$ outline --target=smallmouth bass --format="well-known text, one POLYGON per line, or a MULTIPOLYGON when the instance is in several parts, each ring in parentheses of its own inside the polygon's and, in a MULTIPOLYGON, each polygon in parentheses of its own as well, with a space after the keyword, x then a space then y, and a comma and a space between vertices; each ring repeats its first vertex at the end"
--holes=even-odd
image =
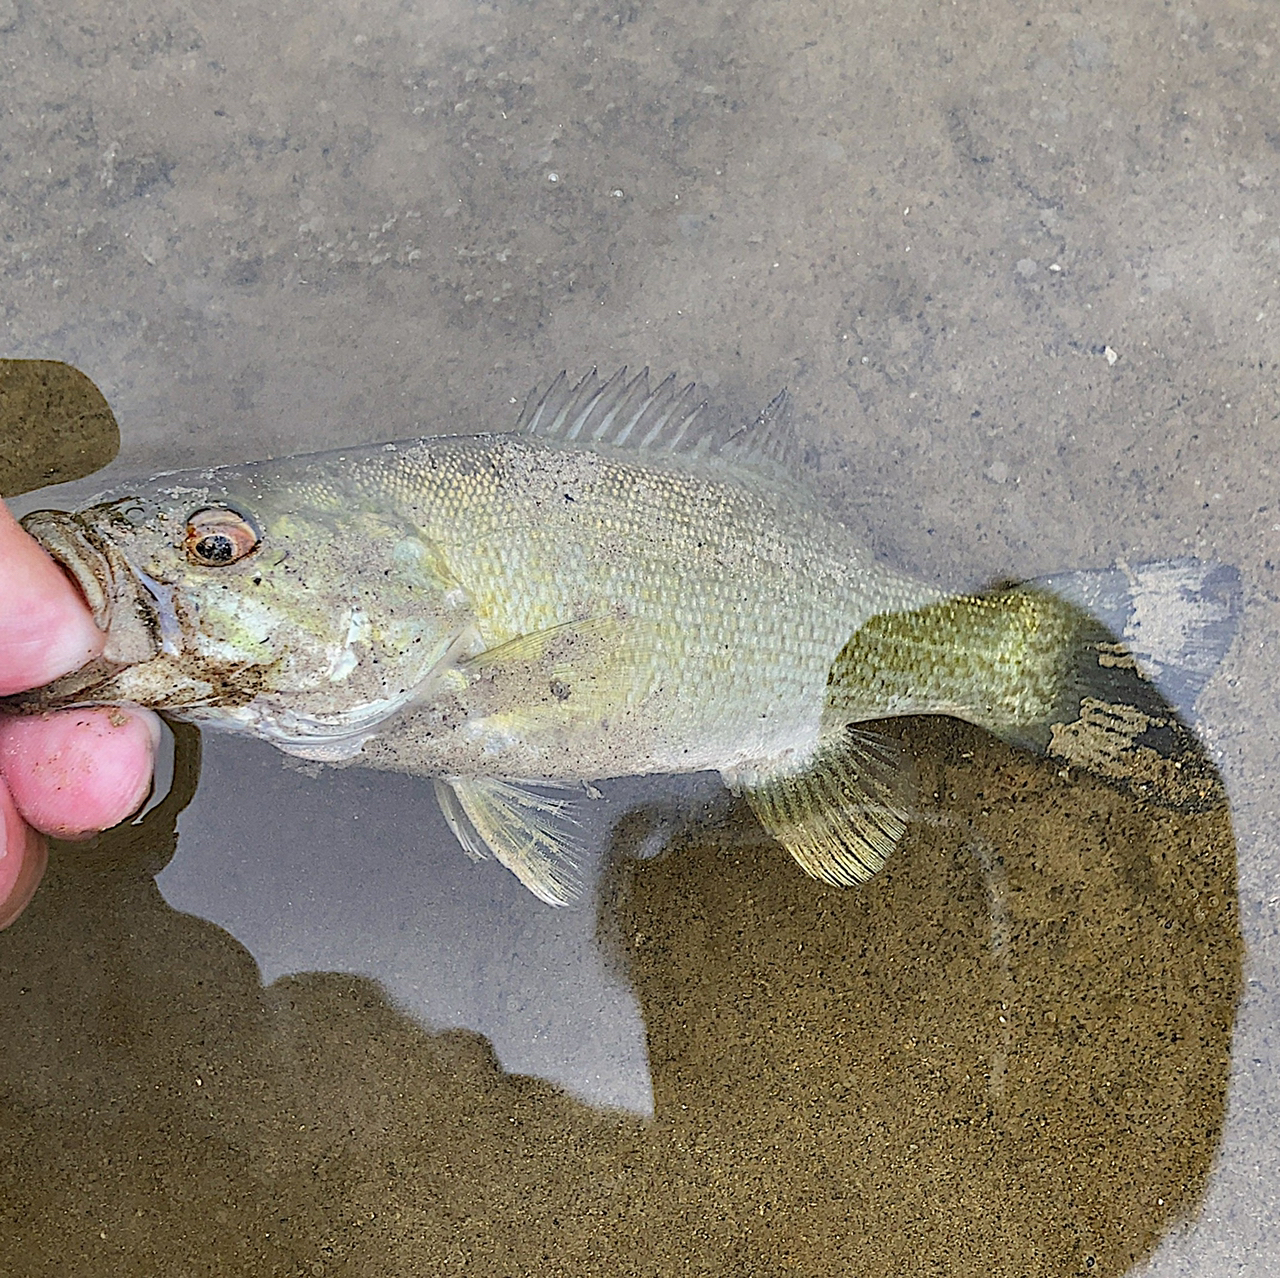
MULTIPOLYGON (((809 874, 836 885, 870 877, 904 832, 912 799, 910 772, 892 743, 857 726, 868 720, 923 712, 958 716, 1020 745, 1074 759, 1115 780, 1135 748, 1175 762, 1187 734, 1113 635, 1076 599, 1065 579, 954 597, 878 564, 804 489, 784 395, 739 432, 696 430, 703 406, 693 388, 622 373, 608 380, 556 381, 509 433, 439 437, 162 476, 128 484, 76 512, 36 511, 22 522, 79 585, 108 639, 101 660, 7 706, 29 712, 75 704, 130 703, 265 740, 301 759, 431 776, 448 823, 470 855, 492 854, 543 900, 560 904, 575 896, 579 782, 631 775, 716 770, 809 874), (1117 728, 1112 706, 1133 712, 1117 728)), ((1175 575, 1183 612, 1177 661, 1211 669, 1234 628, 1233 585, 1219 570, 1197 566, 1175 575)), ((1091 591, 1122 619, 1138 613, 1127 585, 1100 574, 1091 591)))

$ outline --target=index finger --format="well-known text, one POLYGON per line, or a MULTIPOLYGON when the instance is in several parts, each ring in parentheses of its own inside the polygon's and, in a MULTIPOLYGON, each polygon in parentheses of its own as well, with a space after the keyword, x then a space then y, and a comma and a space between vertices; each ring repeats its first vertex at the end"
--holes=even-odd
POLYGON ((0 696, 35 687, 77 668, 101 652, 105 639, 77 590, 35 540, 24 531, 0 501, 0 696))

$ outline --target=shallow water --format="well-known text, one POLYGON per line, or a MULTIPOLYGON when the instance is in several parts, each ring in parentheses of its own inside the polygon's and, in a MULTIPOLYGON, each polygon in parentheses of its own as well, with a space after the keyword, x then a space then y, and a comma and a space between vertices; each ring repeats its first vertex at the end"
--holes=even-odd
POLYGON ((653 794, 619 795, 603 820, 593 905, 571 914, 544 909, 495 865, 466 862, 420 782, 353 771, 306 777, 266 748, 207 737, 195 798, 190 741, 180 742, 177 792, 138 829, 58 851, 34 908, 0 939, 6 1273, 423 1273, 466 1262, 475 1273, 675 1272, 1264 1274, 1278 1249, 1275 762, 1275 342, 1275 16, 1259 3, 1203 17, 1131 0, 1061 14, 1022 5, 652 7, 619 11, 544 4, 283 6, 267 17, 103 3, 64 18, 0 0, 10 139, 0 156, 6 356, 68 360, 102 388, 121 429, 113 477, 439 431, 502 427, 529 386, 560 369, 647 362, 701 379, 726 411, 749 416, 783 383, 794 391, 814 487, 890 563, 951 586, 1192 553, 1238 566, 1246 586, 1241 633, 1196 710, 1231 797, 1231 817, 1154 809, 951 723, 898 724, 925 777, 923 809, 885 875, 855 893, 811 883, 712 785, 677 793, 697 819, 634 861, 653 794))

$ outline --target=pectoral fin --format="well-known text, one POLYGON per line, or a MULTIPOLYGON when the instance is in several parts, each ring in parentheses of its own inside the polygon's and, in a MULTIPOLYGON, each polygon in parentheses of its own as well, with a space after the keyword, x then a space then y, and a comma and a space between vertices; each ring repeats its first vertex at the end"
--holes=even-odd
POLYGON ((906 829, 908 811, 915 793, 915 777, 896 741, 862 730, 848 728, 837 741, 822 750, 810 768, 801 774, 776 776, 743 791, 747 800, 762 825, 811 876, 839 887, 866 881, 879 870, 906 829))
POLYGON ((520 635, 506 642, 484 650, 467 659, 466 665, 478 673, 507 671, 518 667, 560 664, 569 667, 576 665, 592 672, 607 658, 618 651, 626 638, 629 628, 622 618, 613 614, 584 618, 541 630, 520 635))
POLYGON ((468 680, 467 701, 474 717, 530 742, 544 734, 591 726, 640 702, 653 685, 655 664, 652 653, 657 642, 651 627, 635 619, 609 614, 581 619, 523 635, 471 656, 458 666, 468 680))
POLYGON ((577 862, 582 848, 569 787, 542 783, 513 782, 498 778, 437 778, 435 788, 446 821, 468 854, 479 861, 491 854, 539 898, 552 905, 565 905, 581 894, 581 876, 577 862))

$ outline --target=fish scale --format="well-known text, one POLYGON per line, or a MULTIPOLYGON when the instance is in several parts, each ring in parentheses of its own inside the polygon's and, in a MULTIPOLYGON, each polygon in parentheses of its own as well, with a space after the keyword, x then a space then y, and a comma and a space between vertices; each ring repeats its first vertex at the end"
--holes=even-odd
POLYGON ((597 455, 584 466, 581 454, 512 436, 423 444, 435 464, 418 465, 412 452, 398 456, 394 473, 385 454, 357 480, 363 491, 390 499, 440 547, 453 573, 470 591, 486 645, 619 608, 649 634, 643 668, 619 673, 633 681, 635 705, 657 684, 669 691, 648 734, 633 724, 630 742, 601 734, 598 755, 569 765, 576 774, 619 766, 626 772, 671 770, 678 761, 696 758, 700 766, 765 765, 769 757, 788 753, 793 766, 803 766, 816 748, 822 693, 832 661, 854 629, 877 611, 917 606, 938 597, 933 589, 867 567, 865 555, 844 528, 808 509, 782 511, 779 501, 733 479, 724 465, 702 463, 686 474, 597 455))

